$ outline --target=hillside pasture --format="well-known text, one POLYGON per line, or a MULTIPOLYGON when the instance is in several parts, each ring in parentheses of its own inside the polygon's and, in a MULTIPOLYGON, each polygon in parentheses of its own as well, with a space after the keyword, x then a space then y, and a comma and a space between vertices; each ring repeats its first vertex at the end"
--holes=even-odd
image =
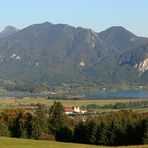
MULTIPOLYGON (((12 138, 0 137, 0 148, 112 148, 114 147, 102 146, 87 145, 81 144, 65 143, 60 142, 48 141, 33 140, 21 139, 12 138)), ((115 147, 118 148, 148 148, 148 145, 141 145, 137 146, 127 146, 115 147)))

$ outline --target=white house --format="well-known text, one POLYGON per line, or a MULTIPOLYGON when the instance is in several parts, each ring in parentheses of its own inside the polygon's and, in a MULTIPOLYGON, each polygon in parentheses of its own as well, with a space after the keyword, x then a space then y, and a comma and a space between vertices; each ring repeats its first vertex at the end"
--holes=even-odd
POLYGON ((87 112, 88 111, 84 109, 80 109, 80 107, 66 107, 64 108, 65 114, 79 113, 82 113, 83 114, 87 112))

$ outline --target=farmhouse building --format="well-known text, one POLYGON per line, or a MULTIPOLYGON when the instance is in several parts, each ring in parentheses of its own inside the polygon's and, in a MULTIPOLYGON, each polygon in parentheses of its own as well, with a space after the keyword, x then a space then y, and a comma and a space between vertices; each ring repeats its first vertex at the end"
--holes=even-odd
POLYGON ((80 109, 80 107, 66 107, 64 108, 65 114, 79 113, 82 113, 83 114, 87 112, 88 111, 84 109, 80 109))

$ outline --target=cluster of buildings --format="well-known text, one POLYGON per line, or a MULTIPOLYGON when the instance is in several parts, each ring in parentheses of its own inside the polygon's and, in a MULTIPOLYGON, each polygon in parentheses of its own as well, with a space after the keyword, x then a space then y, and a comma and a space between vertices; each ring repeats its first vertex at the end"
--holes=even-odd
MULTIPOLYGON (((89 112, 85 109, 83 109, 78 106, 73 106, 75 107, 65 107, 64 110, 65 114, 69 115, 74 114, 84 114, 89 112)), ((15 102, 10 105, 12 106, 19 106, 24 107, 28 109, 27 111, 31 111, 32 113, 32 111, 37 109, 38 107, 37 108, 36 104, 32 103, 17 103, 15 102)), ((48 106, 47 109, 48 111, 48 106)))
POLYGON ((70 114, 79 113, 83 114, 88 112, 87 111, 86 109, 82 109, 78 106, 79 107, 66 107, 64 108, 65 114, 69 115, 70 114))

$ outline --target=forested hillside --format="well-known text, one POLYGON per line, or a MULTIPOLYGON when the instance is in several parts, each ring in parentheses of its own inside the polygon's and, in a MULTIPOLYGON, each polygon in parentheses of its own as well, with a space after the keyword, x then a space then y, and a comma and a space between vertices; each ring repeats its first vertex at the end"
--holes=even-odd
POLYGON ((105 85, 112 84, 112 85, 117 84, 146 85, 148 82, 148 39, 143 37, 139 37, 122 27, 112 27, 102 32, 98 33, 92 30, 79 27, 76 28, 65 24, 52 24, 48 22, 41 24, 35 24, 20 30, 13 27, 7 27, 4 31, 0 33, 0 81, 3 82, 8 81, 15 84, 48 84, 52 85, 57 84, 64 84, 66 83, 71 84, 76 83, 105 85))

